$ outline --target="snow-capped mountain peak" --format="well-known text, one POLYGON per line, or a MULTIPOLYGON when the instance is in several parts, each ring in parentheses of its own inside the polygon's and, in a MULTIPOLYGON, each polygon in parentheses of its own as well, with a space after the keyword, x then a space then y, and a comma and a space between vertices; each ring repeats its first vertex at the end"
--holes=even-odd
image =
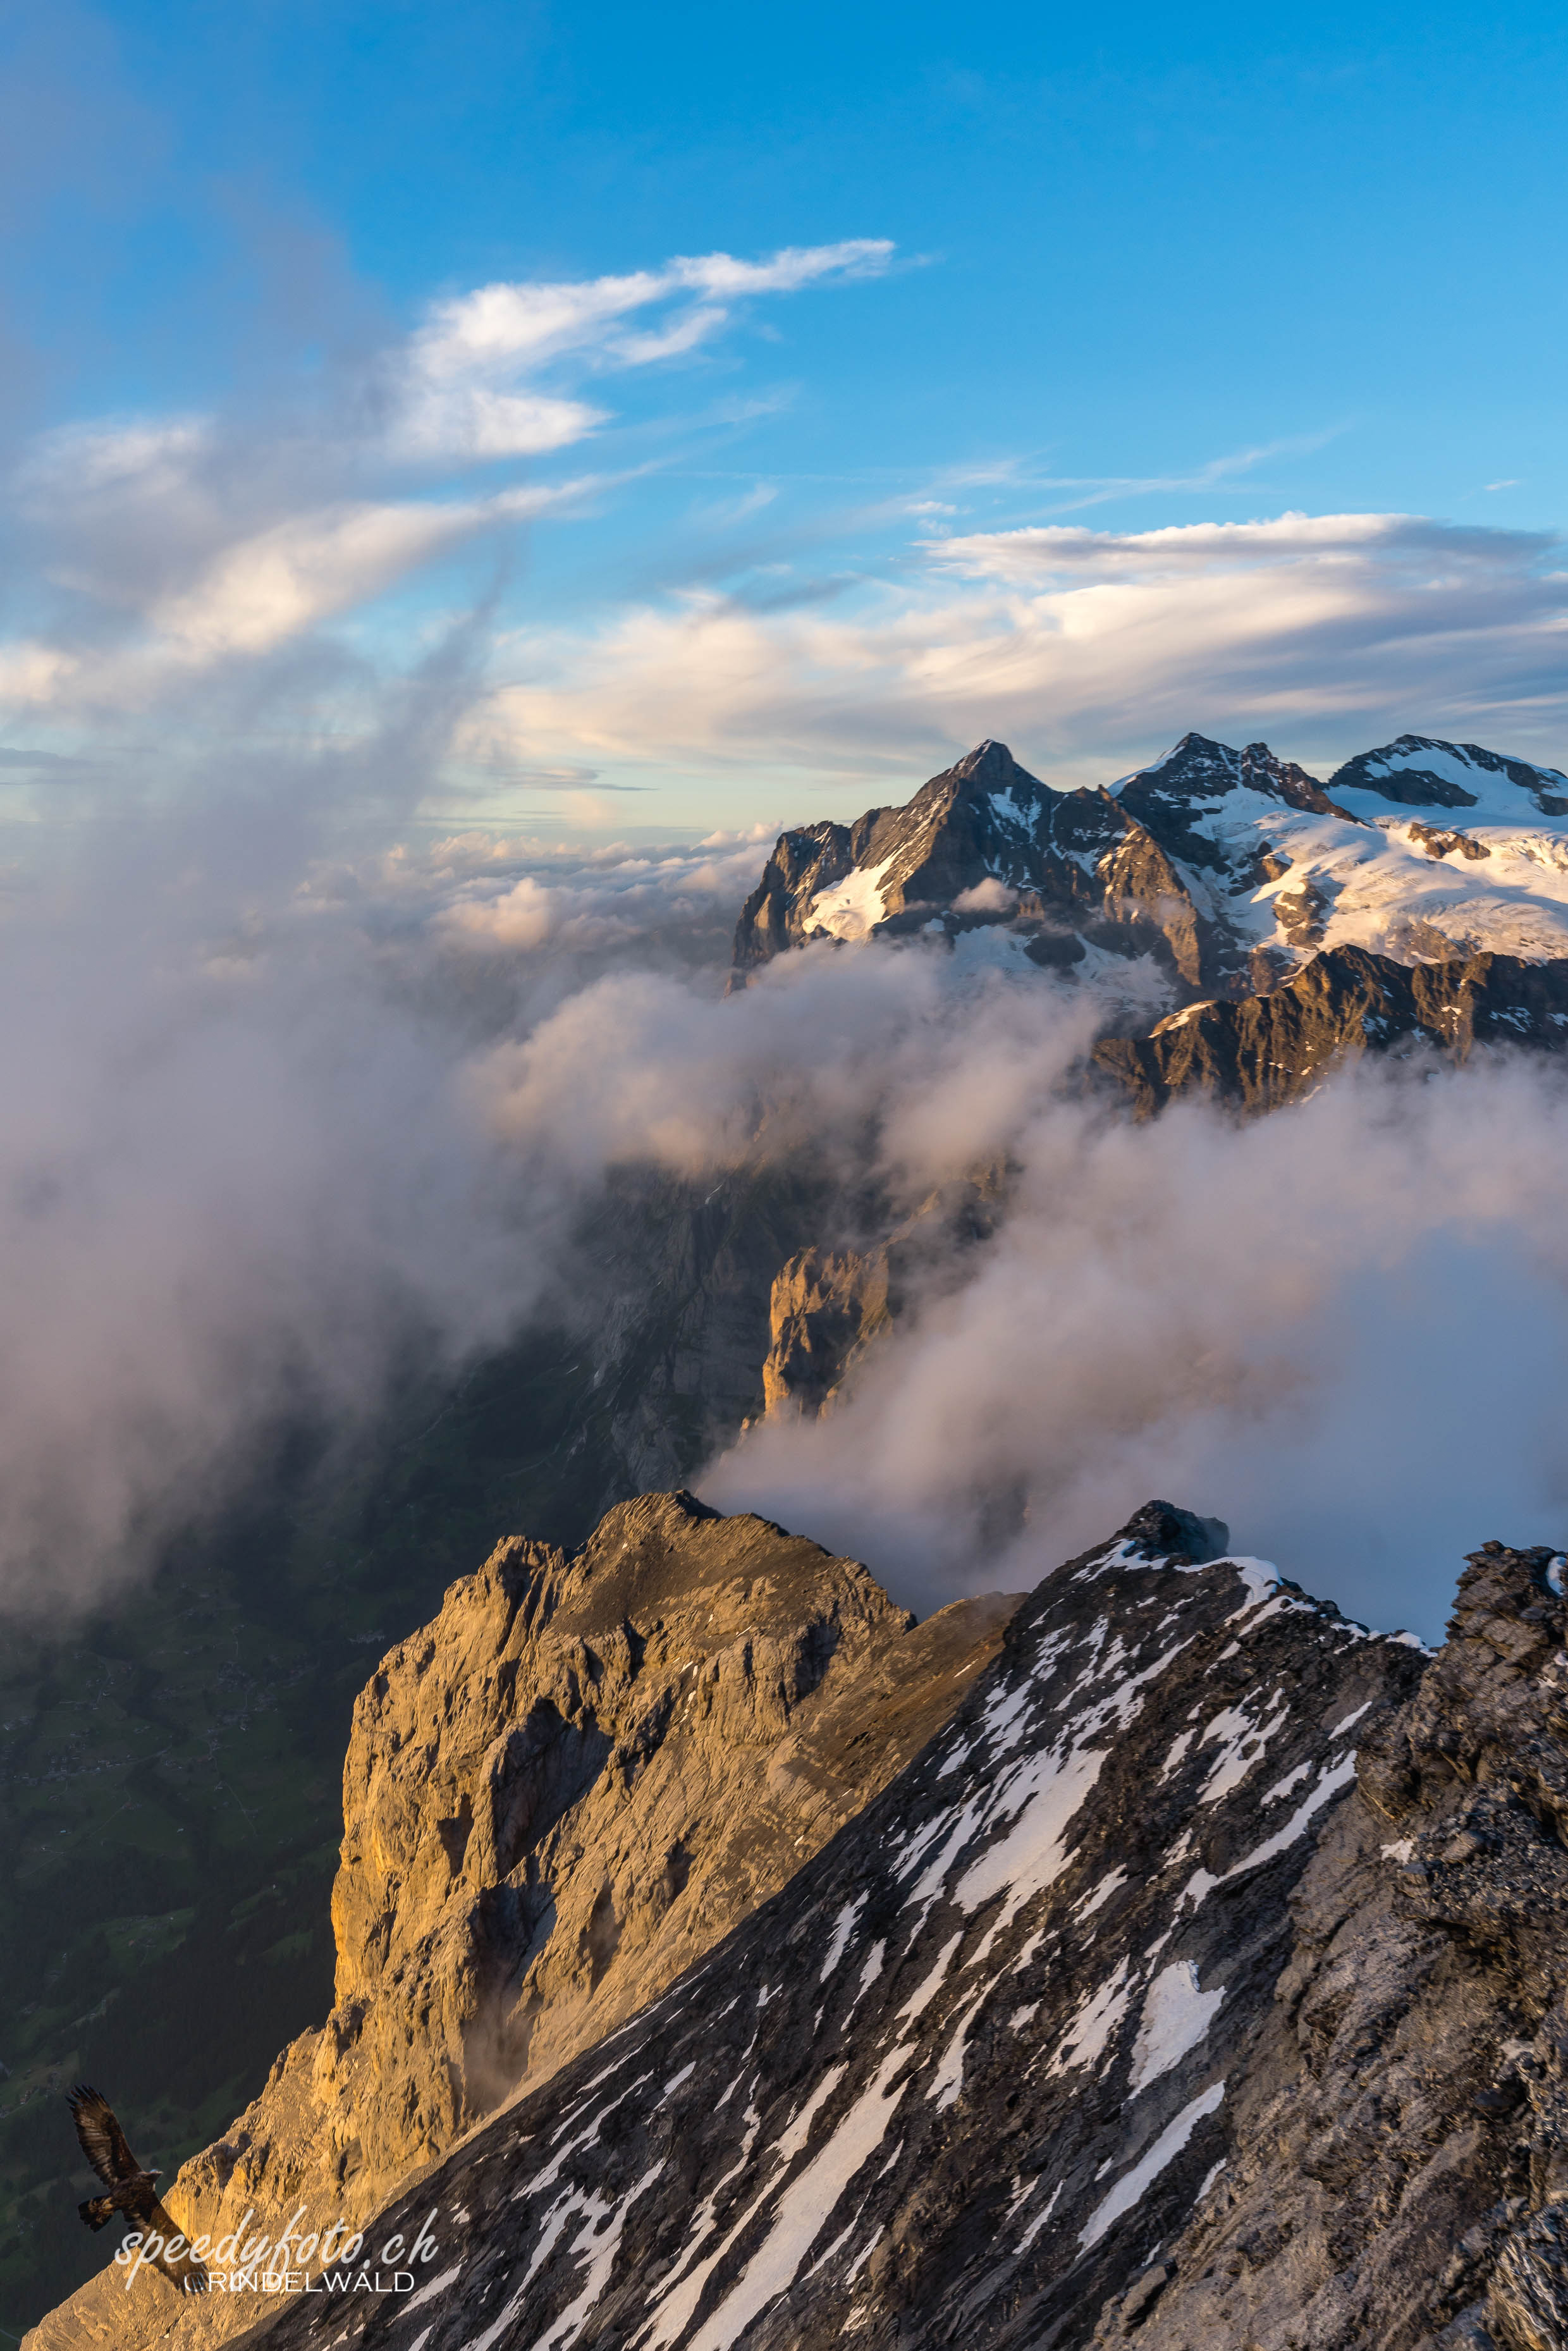
POLYGON ((1239 751, 1190 731, 1156 761, 1122 778, 1109 788, 1113 797, 1137 809, 1203 799, 1218 799, 1239 790, 1312 813, 1345 815, 1347 811, 1336 809, 1320 781, 1294 763, 1280 759, 1265 742, 1254 742, 1239 751))
POLYGON ((1555 830, 1568 815, 1568 775, 1494 753, 1480 747, 1405 734, 1390 744, 1357 756, 1336 771, 1328 789, 1333 795, 1380 799, 1398 805, 1478 810, 1475 820, 1483 824, 1532 822, 1544 816, 1555 830))
MULTIPOLYGON (((824 822, 782 834, 737 928, 737 980, 779 951, 825 939, 849 944, 922 934, 970 964, 1098 976, 1142 957, 1156 1018, 1207 1003, 1242 1004, 1295 985, 1320 955, 1352 949, 1392 972, 1490 957, 1517 966, 1568 964, 1568 775, 1478 747, 1410 734, 1344 763, 1326 783, 1259 741, 1239 749, 1190 731, 1159 758, 1104 787, 1055 790, 988 737, 899 807, 871 810, 849 827, 824 822)), ((1544 1034, 1558 1034, 1551 1006, 1544 1034)))

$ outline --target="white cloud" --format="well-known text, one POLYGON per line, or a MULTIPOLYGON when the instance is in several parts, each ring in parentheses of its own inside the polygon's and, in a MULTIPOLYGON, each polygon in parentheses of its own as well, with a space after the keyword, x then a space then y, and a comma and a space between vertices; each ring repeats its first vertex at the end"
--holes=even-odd
POLYGON ((735 907, 758 852, 605 847, 591 854, 471 833, 331 863, 309 858, 334 779, 314 755, 296 766, 282 757, 230 798, 195 796, 137 820, 84 785, 89 823, 45 841, 26 886, 0 901, 0 977, 10 1013, 0 1037, 0 1275, 8 1319, 0 1361, 0 1616, 18 1599, 66 1606, 132 1573, 164 1533, 226 1493, 277 1415, 318 1412, 326 1429, 352 1430, 374 1416, 411 1349, 436 1374, 504 1342, 563 1275, 582 1289, 569 1235, 586 1192, 569 1092, 554 1102, 549 1127, 521 1135, 494 1114, 491 1040, 521 1036, 618 956, 705 971, 695 991, 655 977, 653 1008, 718 1002, 735 907))
POLYGON ((23 639, 0 647, 0 703, 20 708, 47 704, 68 689, 79 667, 74 655, 35 641, 23 639))
POLYGON ((549 486, 517 488, 467 501, 344 502, 288 517, 227 546, 191 580, 144 602, 135 634, 78 653, 23 640, 0 648, 0 696, 14 708, 142 707, 172 684, 220 660, 266 654, 333 615, 370 603, 407 577, 484 533, 579 503, 601 486, 593 477, 549 486))
MULTIPOLYGON (((589 483, 510 487, 490 496, 419 500, 407 496, 407 472, 558 454, 606 424, 610 412, 564 379, 636 370, 686 355, 729 326, 741 301, 878 272, 892 256, 885 240, 856 240, 744 260, 723 253, 673 260, 661 268, 580 282, 492 284, 437 304, 413 331, 352 375, 276 413, 113 418, 53 430, 36 443, 13 477, 12 495, 43 580, 70 600, 53 624, 0 644, 0 695, 15 708, 144 709, 190 674, 220 660, 267 655, 338 614, 355 610, 486 529, 578 503, 589 483)), ((771 495, 759 486, 738 515, 771 495)))
POLYGON ((455 943, 481 945, 505 951, 528 950, 543 944, 557 928, 560 919, 560 894, 540 883, 534 875, 525 874, 500 895, 467 902, 449 909, 440 918, 440 926, 455 943))
POLYGON ((412 385, 392 444, 396 455, 439 461, 461 458, 492 459, 537 455, 560 449, 582 439, 608 420, 605 412, 583 402, 532 393, 507 392, 478 382, 446 385, 412 385))
POLYGON ((535 516, 582 494, 584 484, 551 489, 519 489, 469 502, 341 505, 291 517, 230 549, 187 590, 153 605, 148 617, 156 631, 193 657, 266 651, 327 615, 369 601, 410 572, 489 528, 535 516))
POLYGON ((924 552, 934 567, 985 579, 1029 584, 1055 578, 1156 579, 1203 570, 1363 557, 1371 551, 1438 576, 1480 565, 1508 568, 1545 554, 1556 542, 1552 536, 1441 524, 1401 514, 1354 513, 1317 516, 1291 512, 1264 520, 1181 525, 1122 535, 1071 526, 1042 526, 927 540, 924 552))
POLYGON ((866 588, 836 612, 816 604, 762 611, 711 591, 621 611, 596 631, 521 641, 473 726, 498 756, 591 756, 601 764, 674 768, 747 762, 765 774, 911 771, 992 734, 1058 781, 1101 780, 1190 726, 1240 741, 1270 730, 1294 756, 1342 756, 1405 727, 1457 733, 1558 756, 1568 724, 1568 577, 1542 568, 1552 541, 1540 534, 1458 529, 1413 516, 1291 516, 1120 535, 1064 528, 971 537, 928 547, 933 579, 866 588))
MULTIPOLYGON (((848 1395, 823 1419, 766 1424, 694 1483, 718 1508, 756 1510, 866 1561, 908 1602, 929 1607, 963 1587, 1019 1589, 1116 1526, 1153 1494, 1228 1519, 1238 1549, 1270 1557, 1360 1618, 1437 1637, 1460 1555, 1485 1539, 1560 1542, 1567 1494, 1550 1405, 1568 1367, 1568 1277, 1552 1172, 1568 1140, 1568 1093, 1552 1066, 1490 1065, 1412 1081, 1396 1070, 1368 1066, 1292 1110, 1242 1126, 1190 1103, 1140 1129, 1045 1093, 1054 1007, 1038 1004, 1042 1063, 1032 1069, 1020 1034, 1009 1071, 984 1019, 969 1023, 977 1058, 991 1064, 983 1106, 988 1141, 1003 1134, 1018 1176, 1000 1232, 945 1277, 863 1363, 848 1395)), ((963 1134, 975 1078, 952 1050, 904 1063, 886 1106, 927 1138, 963 1134)))
POLYGON ((42 434, 26 456, 20 473, 20 487, 34 496, 99 495, 131 482, 143 484, 159 475, 168 482, 185 477, 194 458, 212 446, 213 420, 200 414, 156 419, 131 418, 120 422, 104 421, 57 428, 42 434))
POLYGON ((862 277, 887 267, 894 249, 888 241, 862 239, 810 248, 788 248, 761 262, 745 262, 724 253, 674 260, 663 267, 585 281, 494 283, 437 305, 403 351, 389 360, 392 448, 418 458, 493 458, 559 448, 604 422, 601 413, 580 402, 542 396, 528 381, 540 369, 570 360, 598 371, 643 367, 687 353, 728 324, 734 302, 761 295, 794 292, 827 279, 862 277), (626 325, 635 315, 672 302, 680 305, 655 328, 626 325))

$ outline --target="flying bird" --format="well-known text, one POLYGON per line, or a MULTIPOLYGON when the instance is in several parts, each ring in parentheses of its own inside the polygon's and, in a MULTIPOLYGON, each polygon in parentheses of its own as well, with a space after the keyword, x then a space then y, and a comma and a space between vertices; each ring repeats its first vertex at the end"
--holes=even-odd
POLYGON ((175 2288, 185 2294, 207 2292, 210 2275, 204 2264, 186 2249, 172 2256, 165 2249, 183 2235, 155 2192, 159 2168, 144 2169, 131 2151, 118 2119, 103 2095, 89 2085, 78 2085, 67 2096, 82 2150, 109 2192, 81 2203, 78 2209, 83 2223, 95 2231, 105 2227, 118 2211, 132 2221, 145 2241, 156 2235, 163 2247, 148 2265, 158 2267, 175 2288))

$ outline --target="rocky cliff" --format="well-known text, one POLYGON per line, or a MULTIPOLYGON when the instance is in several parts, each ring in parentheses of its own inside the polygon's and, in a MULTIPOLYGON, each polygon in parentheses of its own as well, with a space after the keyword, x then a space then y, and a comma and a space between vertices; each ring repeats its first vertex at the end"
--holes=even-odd
POLYGON ((789 1260, 773 1280, 770 1302, 770 1347, 763 1367, 765 1408, 770 1416, 820 1414, 834 1395, 860 1353, 891 1324, 894 1304, 890 1247, 884 1246, 868 1251, 807 1249, 789 1260))
MULTIPOLYGON (((169 2204, 190 2232, 219 2236, 251 2210, 277 2225, 302 2203, 314 2225, 372 2211, 522 2083, 545 2079, 635 2011, 768 1897, 925 1743, 997 1649, 1011 1601, 960 1602, 919 1626, 858 1566, 752 1517, 724 1519, 681 1493, 618 1507, 577 1554, 513 1539, 450 1592, 437 1619, 389 1654, 358 1702, 344 1776, 344 1842, 332 1907, 338 1951, 337 2000, 327 2024, 285 2050, 262 2096, 178 2177, 169 2204)), ((98 2342, 127 2346, 161 2336, 172 2314, 112 2275, 83 2288, 28 2337, 37 2351, 98 2342)), ((180 2314, 180 2341, 218 2341, 250 2317, 244 2298, 215 2295, 180 2314)))
POLYGON ((1146 1038, 1103 1039, 1093 1050, 1094 1063, 1124 1088, 1137 1116, 1148 1117, 1178 1093, 1199 1092, 1256 1112, 1277 1107, 1310 1092, 1330 1069, 1369 1051, 1397 1055, 1424 1049, 1462 1062, 1479 1046, 1497 1045, 1561 1050, 1568 1026, 1568 959, 1532 964, 1514 956, 1483 954, 1411 966, 1347 946, 1319 954, 1288 982, 1242 1002, 1210 1001, 1166 1017, 1146 1038))
MULTIPOLYGON (((1568 2339, 1568 1679, 1561 1555, 1488 1544, 1462 1575, 1449 1639, 1405 1707, 1364 1727, 1357 1796, 1327 1823, 1294 1898, 1295 1939, 1246 2079, 1236 2087, 1232 2153, 1211 2200, 1161 2250, 1161 2300, 1136 2337, 1145 2351, 1224 2351, 1255 2342, 1312 2351, 1557 2351, 1568 2339)), ((1118 2344, 1132 2332, 1130 2313, 1097 2339, 1118 2344)))
MULTIPOLYGON (((471 2136, 370 2228, 364 2289, 268 2305, 255 2339, 392 2351, 814 2351, 831 2343, 1080 2351, 1560 2351, 1568 2335, 1568 1616, 1563 1553, 1489 1544, 1469 1562, 1444 1649, 1372 1635, 1255 1561, 1221 1556, 1224 1529, 1156 1502, 1108 1543, 1054 1572, 1010 1621, 999 1653, 904 1771, 763 1904, 649 2005, 471 2136), (402 2294, 375 2289, 378 2248, 423 2236, 402 2294)), ((166 2327, 167 2294, 145 2280, 147 2312, 166 2327)))
POLYGON ((977 1166, 968 1177, 936 1188, 910 1213, 888 1223, 882 1240, 859 1247, 808 1248, 787 1259, 773 1280, 769 1302, 768 1349, 761 1369, 765 1411, 769 1417, 814 1416, 830 1408, 862 1356, 888 1329, 914 1294, 927 1300, 966 1280, 974 1245, 990 1237, 1004 1215, 1011 1170, 1005 1160, 977 1166))
MULTIPOLYGON (((1356 1738, 1400 1753, 1393 1719, 1423 1681, 1418 1647, 1371 1636, 1253 1562, 1215 1558, 1225 1531, 1156 1503, 1105 1545, 1051 1575, 1010 1625, 1001 1656, 912 1766, 761 1910, 628 2028, 478 2134, 371 2231, 408 2239, 428 2213, 437 2249, 413 2294, 295 2304, 267 2339, 477 2351, 497 2344, 674 2351, 792 2351, 852 2337, 873 2345, 1085 2346, 1103 2325, 1128 2325, 1172 2281, 1168 2248, 1221 2210, 1253 2088, 1278 2047, 1276 1989, 1313 1970, 1295 1944, 1291 1896, 1354 1807, 1352 1840, 1392 1882, 1405 1859, 1375 1849, 1398 1839, 1352 1794, 1356 1738)), ((1207 2351, 1250 2344, 1240 2330, 1202 2336, 1207 2351)))

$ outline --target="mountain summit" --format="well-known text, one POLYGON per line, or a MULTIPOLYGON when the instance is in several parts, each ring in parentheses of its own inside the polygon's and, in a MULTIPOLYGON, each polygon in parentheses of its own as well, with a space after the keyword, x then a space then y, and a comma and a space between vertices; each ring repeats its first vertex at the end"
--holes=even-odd
POLYGON ((1344 763, 1325 784, 1260 741, 1239 749, 1189 732, 1159 759, 1104 787, 1054 790, 989 738, 925 784, 904 807, 871 810, 848 827, 828 821, 782 833, 737 925, 734 986, 779 953, 822 940, 847 944, 921 935, 974 965, 1022 970, 1031 964, 1095 980, 1142 961, 1142 998, 1158 1016, 1152 1030, 1101 1061, 1149 1108, 1188 1081, 1251 1100, 1280 1099, 1341 1050, 1421 1038, 1450 1051, 1489 1039, 1558 1046, 1568 1025, 1568 775, 1470 746, 1410 734, 1344 763), (1202 1010, 1207 1026, 1173 1044, 1160 1038, 1202 1010))
POLYGON ((1239 998, 1277 985, 1323 946, 1356 946, 1408 965, 1490 951, 1537 961, 1568 956, 1568 776, 1480 748, 1410 735, 1346 762, 1325 785, 1260 742, 1238 749, 1189 732, 1158 760, 1103 788, 1056 791, 1019 764, 1006 746, 988 739, 925 784, 904 807, 871 810, 848 827, 828 821, 782 833, 737 926, 735 964, 741 974, 790 947, 825 937, 845 942, 926 931, 988 960, 1021 956, 1057 968, 1099 969, 1101 956, 1152 955, 1170 990, 1170 1008, 1213 995, 1239 998))

